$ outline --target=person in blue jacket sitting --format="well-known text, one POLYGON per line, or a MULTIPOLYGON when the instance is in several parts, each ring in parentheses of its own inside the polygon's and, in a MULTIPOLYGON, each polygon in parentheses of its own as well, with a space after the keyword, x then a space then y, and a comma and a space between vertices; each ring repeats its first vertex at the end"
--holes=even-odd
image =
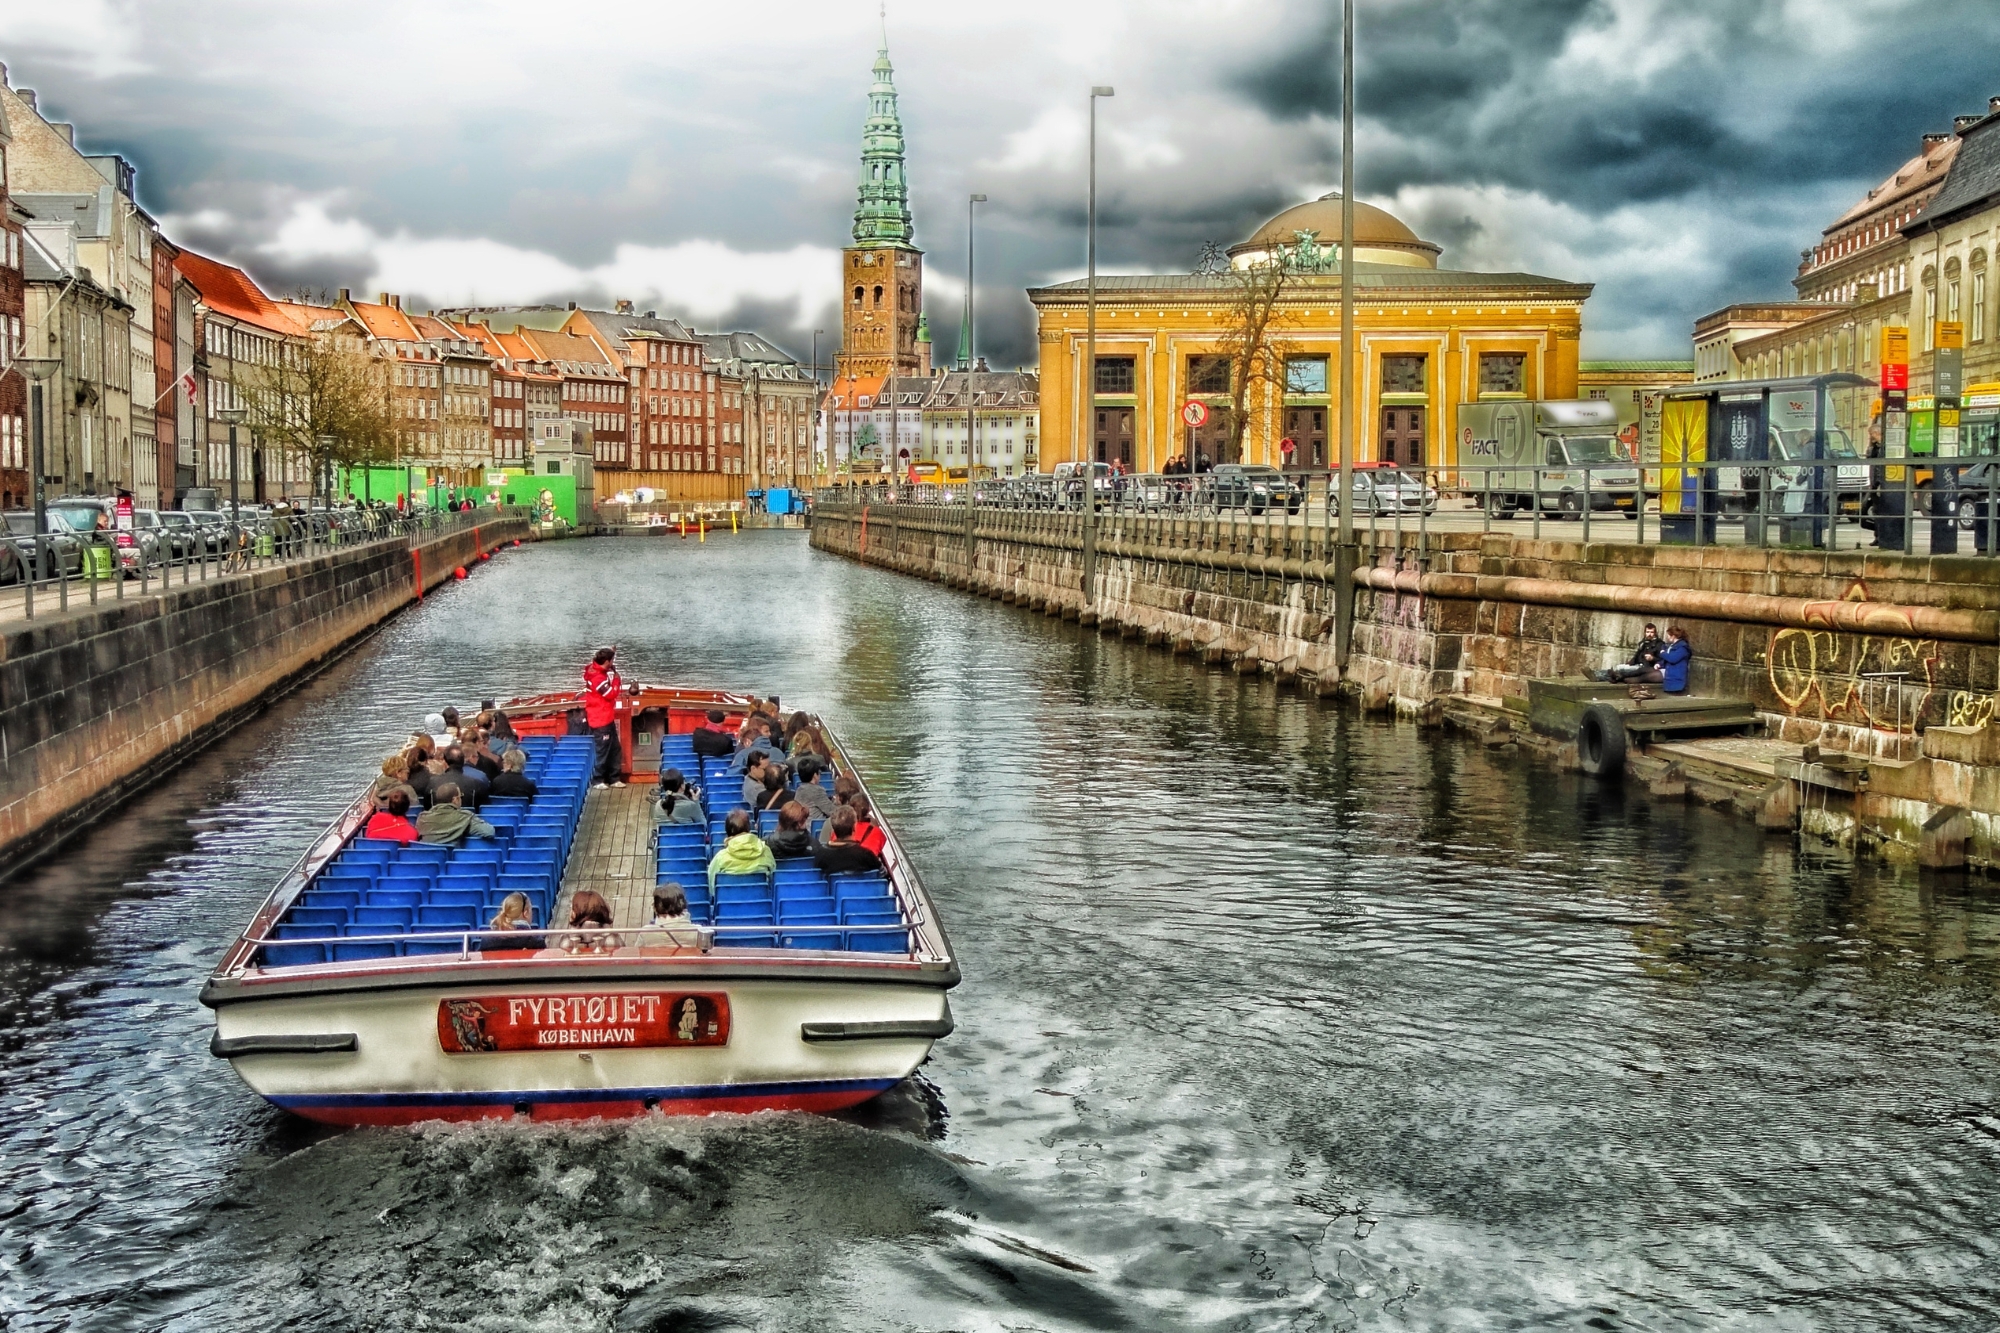
POLYGON ((1692 652, 1685 631, 1677 626, 1670 626, 1667 631, 1668 642, 1658 659, 1663 691, 1669 694, 1684 693, 1688 688, 1690 663, 1692 652))

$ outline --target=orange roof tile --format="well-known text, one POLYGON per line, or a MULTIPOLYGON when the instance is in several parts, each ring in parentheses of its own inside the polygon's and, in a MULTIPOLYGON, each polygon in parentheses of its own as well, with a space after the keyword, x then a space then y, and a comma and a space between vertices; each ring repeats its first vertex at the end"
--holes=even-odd
POLYGON ((174 260, 174 265, 197 290, 203 303, 216 312, 282 335, 296 335, 309 331, 277 303, 271 300, 243 270, 184 249, 174 260))
POLYGON ((387 340, 404 341, 423 341, 408 315, 399 308, 387 304, 355 301, 350 303, 355 315, 371 337, 387 340))

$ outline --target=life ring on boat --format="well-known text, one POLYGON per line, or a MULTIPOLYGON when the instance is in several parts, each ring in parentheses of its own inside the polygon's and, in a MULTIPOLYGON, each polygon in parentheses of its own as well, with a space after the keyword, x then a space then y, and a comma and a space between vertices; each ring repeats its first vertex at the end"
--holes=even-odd
POLYGON ((1586 709, 1579 724, 1576 742, 1579 765, 1585 773, 1601 778, 1617 779, 1623 776, 1627 746, 1627 734, 1621 713, 1609 704, 1595 702, 1586 709))

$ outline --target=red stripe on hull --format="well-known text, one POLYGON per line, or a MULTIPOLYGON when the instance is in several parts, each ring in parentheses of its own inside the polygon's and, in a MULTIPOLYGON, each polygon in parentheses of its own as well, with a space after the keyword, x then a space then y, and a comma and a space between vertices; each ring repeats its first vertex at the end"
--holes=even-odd
MULTIPOLYGON (((691 1116, 752 1113, 769 1110, 820 1113, 842 1110, 880 1095, 879 1089, 865 1089, 756 1096, 663 1099, 649 1110, 643 1101, 528 1101, 530 1118, 539 1121, 634 1118, 651 1113, 691 1116)), ((320 1123, 339 1126, 403 1126, 432 1121, 460 1122, 514 1119, 516 1113, 511 1105, 487 1104, 456 1106, 385 1106, 291 1107, 289 1113, 320 1123)))

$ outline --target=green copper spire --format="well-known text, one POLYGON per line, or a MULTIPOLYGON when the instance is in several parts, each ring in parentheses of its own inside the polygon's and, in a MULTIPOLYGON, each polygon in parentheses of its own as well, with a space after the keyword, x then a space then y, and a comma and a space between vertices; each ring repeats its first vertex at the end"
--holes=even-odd
POLYGON ((972 341, 971 319, 972 315, 969 292, 962 313, 962 319, 956 355, 957 368, 962 371, 971 369, 970 352, 972 341))
POLYGON ((875 80, 870 93, 870 112, 864 127, 861 183, 852 233, 857 248, 884 248, 910 245, 914 236, 904 169, 904 141, 885 33, 874 69, 875 80))
POLYGON ((915 339, 916 343, 925 344, 932 342, 927 320, 927 313, 919 312, 918 327, 915 339))

